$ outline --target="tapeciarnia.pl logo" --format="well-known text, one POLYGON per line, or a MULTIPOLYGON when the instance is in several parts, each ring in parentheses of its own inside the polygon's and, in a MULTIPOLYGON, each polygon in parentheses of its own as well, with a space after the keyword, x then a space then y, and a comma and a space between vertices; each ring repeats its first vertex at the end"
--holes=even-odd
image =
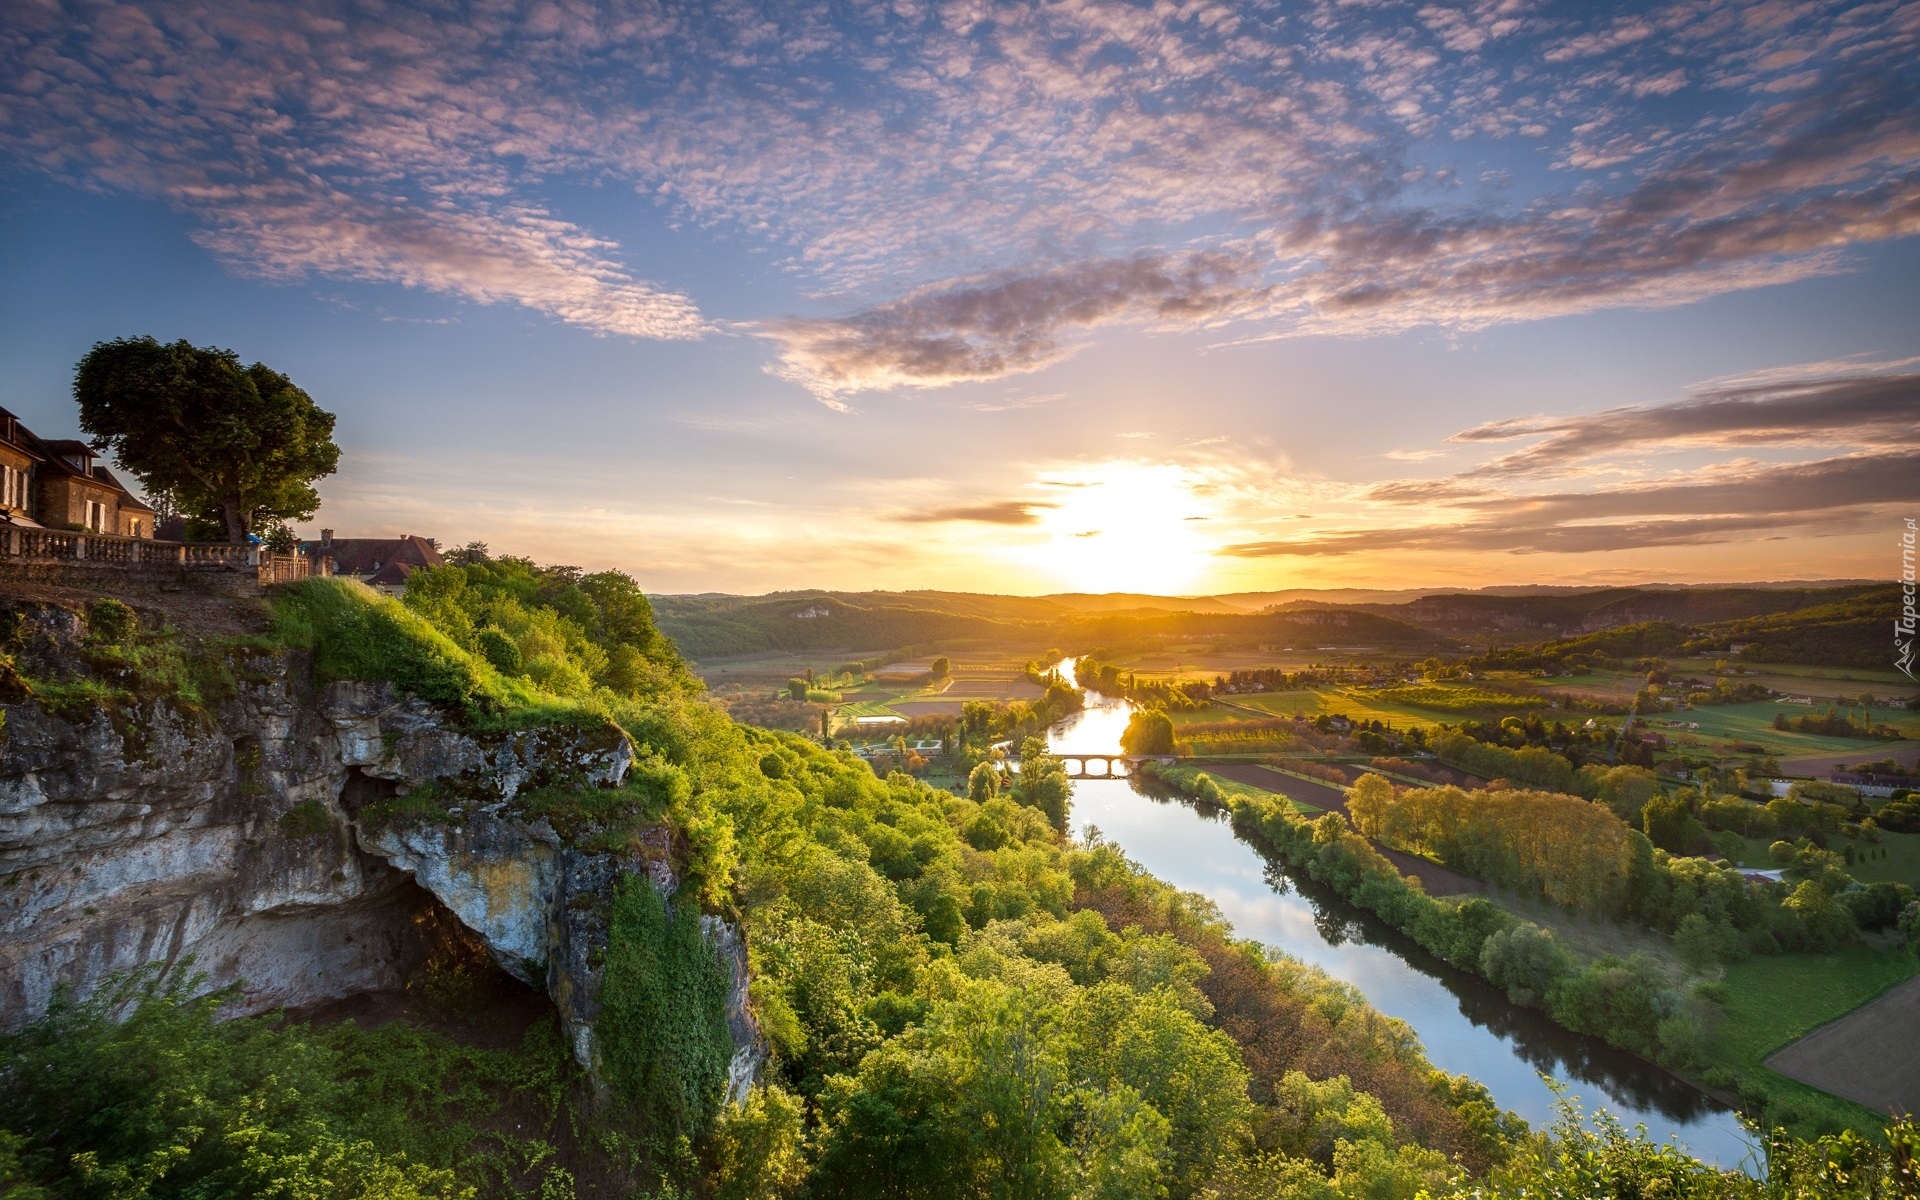
POLYGON ((1894 623, 1895 633, 1895 666, 1910 678, 1916 678, 1914 674, 1917 618, 1916 607, 1916 519, 1907 518, 1901 540, 1902 562, 1902 608, 1894 623))

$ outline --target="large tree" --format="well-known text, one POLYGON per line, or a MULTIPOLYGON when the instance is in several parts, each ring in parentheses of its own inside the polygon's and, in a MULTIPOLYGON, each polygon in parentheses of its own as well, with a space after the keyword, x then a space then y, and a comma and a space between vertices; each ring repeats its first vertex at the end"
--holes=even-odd
POLYGON ((230 541, 241 544, 256 527, 273 522, 311 519, 321 502, 312 482, 336 470, 340 449, 331 441, 335 420, 289 379, 261 363, 244 366, 232 351, 141 337, 97 343, 77 366, 74 388, 83 426, 96 450, 109 451, 150 495, 169 497, 181 513, 224 527, 230 541))

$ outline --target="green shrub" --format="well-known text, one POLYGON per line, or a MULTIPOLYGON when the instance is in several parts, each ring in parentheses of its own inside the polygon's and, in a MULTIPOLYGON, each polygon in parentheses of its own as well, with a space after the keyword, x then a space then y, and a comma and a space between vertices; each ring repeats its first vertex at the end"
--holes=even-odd
POLYGON ((503 675, 519 674, 523 668, 523 658, 518 644, 500 630, 490 627, 478 631, 476 638, 481 655, 503 675))
POLYGON ((90 639, 102 645, 119 645, 131 640, 138 628, 138 618, 134 611, 121 601, 110 598, 99 598, 88 607, 87 622, 90 639))
POLYGON ((389 681, 399 690, 475 718, 498 717, 518 709, 527 719, 580 717, 582 710, 536 690, 525 681, 503 678, 493 664, 461 647, 424 616, 358 582, 344 579, 311 579, 288 588, 275 605, 275 633, 286 643, 313 651, 315 673, 323 680, 389 681))
POLYGON ((554 1026, 540 1026, 520 1050, 488 1051, 459 1046, 436 1034, 395 1025, 369 1033, 347 1022, 321 1029, 269 1017, 217 1021, 230 990, 195 996, 199 981, 182 970, 164 978, 152 968, 109 980, 86 1001, 58 994, 44 1018, 0 1040, 0 1194, 14 1200, 35 1197, 147 1197, 151 1200, 271 1196, 361 1200, 470 1199, 479 1185, 496 1195, 509 1177, 541 1185, 540 1147, 558 1137, 559 1103, 575 1075, 554 1026), (520 1133, 498 1132, 502 1100, 515 1094, 520 1133))
POLYGON ((706 1128, 721 1098, 732 1053, 726 1018, 728 975, 703 931, 697 906, 687 901, 670 909, 666 898, 643 876, 629 875, 618 884, 613 902, 601 994, 602 1010, 598 1026, 606 1075, 623 1099, 674 1133, 697 1134, 706 1128))
POLYGON ((306 838, 317 837, 328 832, 333 827, 331 817, 325 805, 316 800, 306 800, 296 805, 281 817, 278 823, 282 832, 291 838, 306 838))

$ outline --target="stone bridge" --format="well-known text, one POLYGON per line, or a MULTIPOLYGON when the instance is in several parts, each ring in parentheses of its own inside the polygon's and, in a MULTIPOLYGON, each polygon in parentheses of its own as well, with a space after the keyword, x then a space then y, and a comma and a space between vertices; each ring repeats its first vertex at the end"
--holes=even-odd
POLYGON ((1175 761, 1173 756, 1071 753, 1053 753, 1062 763, 1069 778, 1078 779, 1126 778, 1133 774, 1140 763, 1148 761, 1171 763, 1175 761))

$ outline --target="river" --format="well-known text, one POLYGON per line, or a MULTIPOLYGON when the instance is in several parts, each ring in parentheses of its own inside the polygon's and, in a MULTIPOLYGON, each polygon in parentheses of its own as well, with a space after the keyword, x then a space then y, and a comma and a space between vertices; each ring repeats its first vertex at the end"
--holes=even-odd
MULTIPOLYGON (((1729 1108, 1648 1062, 1556 1025, 1537 1011, 1518 1007, 1487 983, 1438 961, 1392 929, 1307 879, 1299 879, 1236 837, 1224 813, 1208 814, 1186 800, 1153 794, 1125 780, 1080 780, 1075 783, 1070 826, 1076 838, 1093 829, 1163 881, 1211 898, 1239 935, 1262 942, 1358 987, 1378 1010, 1405 1021, 1416 1031, 1433 1065, 1485 1083, 1498 1103, 1538 1126, 1553 1120, 1556 1095, 1541 1075, 1550 1076, 1588 1111, 1604 1108, 1629 1127, 1639 1124, 1657 1141, 1674 1140, 1705 1161, 1753 1169, 1758 1156, 1743 1126, 1729 1108)), ((1054 753, 1120 753, 1119 738, 1133 707, 1125 701, 1088 692, 1088 708, 1051 728, 1049 741, 1054 753)), ((1071 679, 1071 659, 1060 668, 1071 679)))

